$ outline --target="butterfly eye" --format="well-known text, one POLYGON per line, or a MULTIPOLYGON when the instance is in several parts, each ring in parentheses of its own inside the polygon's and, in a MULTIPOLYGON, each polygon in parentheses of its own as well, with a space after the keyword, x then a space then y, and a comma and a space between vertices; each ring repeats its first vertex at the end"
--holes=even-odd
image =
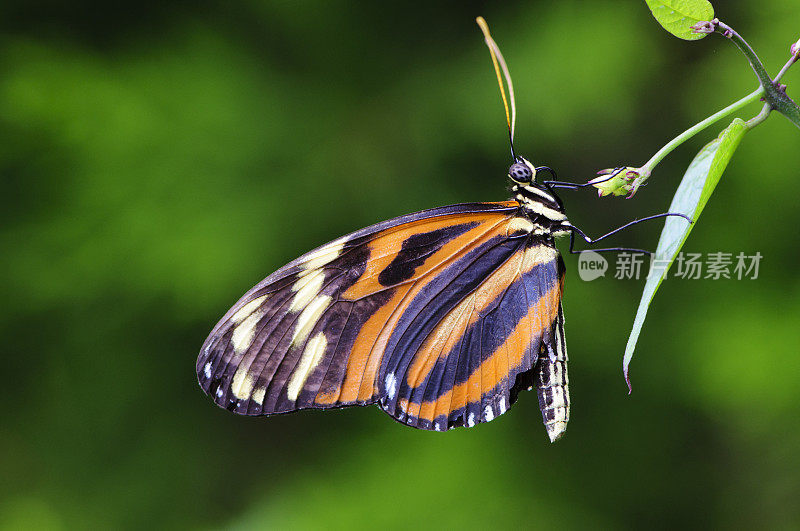
POLYGON ((527 183, 531 181, 533 176, 533 172, 531 170, 527 165, 520 163, 516 163, 511 165, 508 172, 509 177, 513 180, 517 182, 523 183, 527 183))

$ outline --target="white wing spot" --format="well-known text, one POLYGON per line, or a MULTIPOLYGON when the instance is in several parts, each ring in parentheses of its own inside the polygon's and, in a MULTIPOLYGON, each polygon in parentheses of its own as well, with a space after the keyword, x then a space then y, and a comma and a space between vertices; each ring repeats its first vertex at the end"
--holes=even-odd
POLYGON ((385 381, 385 385, 387 393, 387 395, 390 400, 394 398, 396 391, 397 378, 393 373, 389 373, 386 377, 385 381))
POLYGON ((293 333, 291 344, 298 345, 305 341, 322 314, 330 303, 333 297, 327 296, 324 296, 313 299, 298 316, 296 327, 293 333))
POLYGON ((327 340, 323 332, 320 332, 311 339, 308 342, 296 369, 292 375, 287 388, 287 395, 290 400, 296 401, 303 386, 311 373, 321 360, 327 347, 327 340))
POLYGON ((234 375, 231 385, 231 390, 234 396, 240 400, 244 400, 249 398, 255 384, 255 379, 253 374, 249 371, 250 367, 249 365, 241 364, 234 375))
POLYGON ((210 378, 211 376, 211 363, 209 360, 204 366, 203 373, 206 378, 210 378))
POLYGON ((499 410, 499 415, 502 415, 507 410, 506 403, 504 395, 500 400, 498 408, 499 410))
POLYGON ((221 398, 223 394, 223 390, 221 385, 217 387, 216 396, 219 398, 221 398))
POLYGON ((468 417, 467 424, 468 427, 474 427, 475 425, 475 420, 474 413, 470 413, 468 417))
POLYGON ((239 324, 248 317, 255 311, 265 302, 269 295, 270 294, 263 295, 254 299, 243 306, 232 316, 230 320, 234 323, 239 324))
POLYGON ((306 276, 301 277, 292 287, 292 290, 296 292, 289 309, 290 311, 295 312, 300 310, 308 305, 320 291, 323 285, 324 279, 324 273, 320 270, 311 272, 306 276))
POLYGON ((265 397, 266 391, 266 387, 258 387, 253 393, 251 399, 260 405, 262 405, 265 397))
POLYGON ((485 421, 488 422, 492 421, 494 418, 494 413, 490 405, 486 405, 484 412, 485 421))
POLYGON ((307 256, 304 265, 304 271, 310 271, 319 268, 329 263, 337 258, 343 249, 345 243, 345 239, 340 241, 334 241, 311 253, 307 256))
POLYGON ((249 348, 255 336, 255 330, 258 323, 266 312, 262 309, 251 313, 247 318, 237 325, 233 332, 231 339, 231 343, 235 353, 240 354, 249 348))

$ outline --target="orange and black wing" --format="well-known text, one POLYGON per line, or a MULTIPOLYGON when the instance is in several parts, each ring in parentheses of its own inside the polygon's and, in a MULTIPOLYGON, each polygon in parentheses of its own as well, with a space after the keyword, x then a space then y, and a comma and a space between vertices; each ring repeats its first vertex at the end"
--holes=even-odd
POLYGON ((556 249, 532 231, 532 223, 520 215, 516 201, 497 203, 474 203, 434 209, 404 216, 358 231, 304 255, 263 280, 238 301, 213 330, 203 346, 196 366, 200 385, 220 406, 243 415, 266 415, 308 408, 327 408, 376 403, 397 420, 418 428, 440 430, 489 421, 508 410, 520 388, 540 387, 543 352, 555 352, 564 267, 556 249))

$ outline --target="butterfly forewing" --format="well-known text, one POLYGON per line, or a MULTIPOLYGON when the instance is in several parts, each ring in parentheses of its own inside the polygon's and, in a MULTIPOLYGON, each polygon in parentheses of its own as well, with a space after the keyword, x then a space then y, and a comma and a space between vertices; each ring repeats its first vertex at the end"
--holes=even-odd
POLYGON ((377 403, 397 420, 419 428, 440 430, 489 421, 506 411, 515 398, 519 375, 529 378, 542 350, 555 350, 554 324, 557 320, 564 268, 551 241, 531 233, 532 223, 519 215, 519 204, 511 201, 500 203, 478 203, 439 208, 405 216, 364 229, 316 249, 275 272, 250 290, 219 322, 203 346, 197 365, 199 382, 217 404, 239 414, 258 415, 288 412, 306 408, 325 408, 377 403))

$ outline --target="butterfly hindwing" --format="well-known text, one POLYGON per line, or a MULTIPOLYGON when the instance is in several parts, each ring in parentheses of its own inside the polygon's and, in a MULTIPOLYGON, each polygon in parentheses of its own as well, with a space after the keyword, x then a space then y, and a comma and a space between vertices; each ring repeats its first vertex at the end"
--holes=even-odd
POLYGON ((450 289, 424 299, 428 305, 437 308, 441 315, 435 315, 429 310, 419 316, 410 315, 408 328, 396 327, 397 345, 386 357, 382 371, 384 386, 382 408, 400 421, 419 428, 441 430, 491 421, 509 408, 517 396, 518 377, 528 387, 534 384, 533 371, 541 351, 553 350, 554 332, 563 286, 563 265, 557 251, 534 236, 505 242, 513 251, 501 262, 490 260, 491 254, 486 252, 460 274, 467 277, 471 274, 481 278, 477 286, 448 275, 450 289), (493 269, 487 273, 480 263, 482 259, 493 264, 493 269), (426 334, 426 323, 434 320, 435 326, 426 334), (418 345, 412 342, 420 335, 425 341, 418 345))

